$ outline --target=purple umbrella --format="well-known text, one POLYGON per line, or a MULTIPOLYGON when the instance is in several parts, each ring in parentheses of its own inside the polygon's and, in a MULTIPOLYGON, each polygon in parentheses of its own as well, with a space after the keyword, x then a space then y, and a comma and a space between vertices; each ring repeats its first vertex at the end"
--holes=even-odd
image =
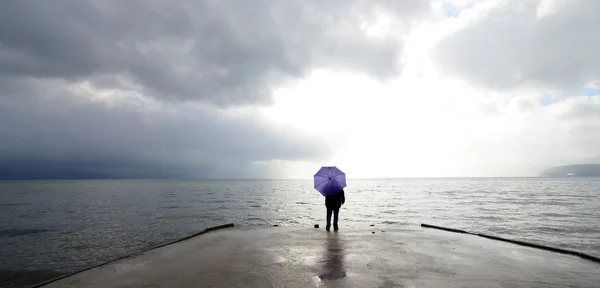
POLYGON ((346 182, 345 173, 340 170, 334 166, 323 166, 314 176, 314 188, 320 192, 324 196, 333 195, 337 193, 346 186, 346 182))

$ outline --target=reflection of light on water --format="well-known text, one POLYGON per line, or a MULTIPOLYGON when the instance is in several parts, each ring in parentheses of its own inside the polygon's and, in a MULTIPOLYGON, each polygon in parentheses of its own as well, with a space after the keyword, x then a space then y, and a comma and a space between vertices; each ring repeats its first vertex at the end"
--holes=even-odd
POLYGON ((315 285, 316 286, 320 286, 320 285, 323 281, 318 277, 320 276, 318 276, 311 277, 312 280, 315 285))
POLYGON ((512 250, 511 253, 515 258, 525 258, 525 255, 524 255, 520 253, 516 250, 512 250))
POLYGON ((270 262, 269 264, 283 263, 287 261, 287 258, 284 257, 280 255, 273 255, 270 260, 270 262))

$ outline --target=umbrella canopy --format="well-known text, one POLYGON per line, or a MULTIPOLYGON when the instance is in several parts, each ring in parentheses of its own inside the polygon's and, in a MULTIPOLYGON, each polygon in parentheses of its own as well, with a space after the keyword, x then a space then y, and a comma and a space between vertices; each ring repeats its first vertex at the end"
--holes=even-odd
POLYGON ((342 189, 346 187, 346 182, 345 173, 340 170, 334 166, 323 166, 314 176, 314 188, 320 192, 324 196, 333 195, 337 193, 342 189))

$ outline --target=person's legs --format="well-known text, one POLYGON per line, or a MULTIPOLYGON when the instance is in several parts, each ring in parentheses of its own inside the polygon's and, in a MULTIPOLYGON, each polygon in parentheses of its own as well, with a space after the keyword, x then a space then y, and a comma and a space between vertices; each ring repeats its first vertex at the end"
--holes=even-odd
POLYGON ((334 230, 337 231, 339 227, 338 226, 338 217, 340 208, 337 208, 333 210, 334 217, 334 221, 333 226, 334 226, 334 230))
POLYGON ((333 210, 331 208, 327 207, 327 211, 326 226, 326 230, 329 231, 331 226, 331 218, 333 210))

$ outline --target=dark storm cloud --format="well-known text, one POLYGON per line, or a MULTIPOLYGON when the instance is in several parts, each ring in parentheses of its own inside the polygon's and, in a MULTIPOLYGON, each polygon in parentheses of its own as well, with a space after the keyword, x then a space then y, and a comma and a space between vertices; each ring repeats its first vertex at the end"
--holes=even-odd
POLYGON ((378 9, 393 14, 405 24, 425 13, 429 8, 427 1, 385 1, 374 4, 369 1, 176 1, 115 1, 111 0, 91 1, 58 0, 50 1, 0 1, 0 76, 5 77, 26 77, 60 79, 71 81, 86 79, 103 88, 128 87, 162 100, 207 100, 220 105, 232 105, 269 102, 271 86, 303 75, 315 67, 350 69, 383 79, 399 72, 401 68, 398 64, 402 45, 401 37, 382 39, 370 39, 360 29, 360 20, 373 18, 378 9))
POLYGON ((252 115, 233 120, 203 108, 153 109, 138 109, 134 104, 115 107, 83 100, 75 101, 69 97, 49 99, 52 101, 30 102, 25 106, 8 105, 5 100, 0 107, 0 178, 158 178, 188 177, 192 178, 219 177, 265 177, 257 166, 251 162, 278 159, 298 160, 325 156, 329 149, 310 138, 303 138, 294 131, 276 130, 252 115))

